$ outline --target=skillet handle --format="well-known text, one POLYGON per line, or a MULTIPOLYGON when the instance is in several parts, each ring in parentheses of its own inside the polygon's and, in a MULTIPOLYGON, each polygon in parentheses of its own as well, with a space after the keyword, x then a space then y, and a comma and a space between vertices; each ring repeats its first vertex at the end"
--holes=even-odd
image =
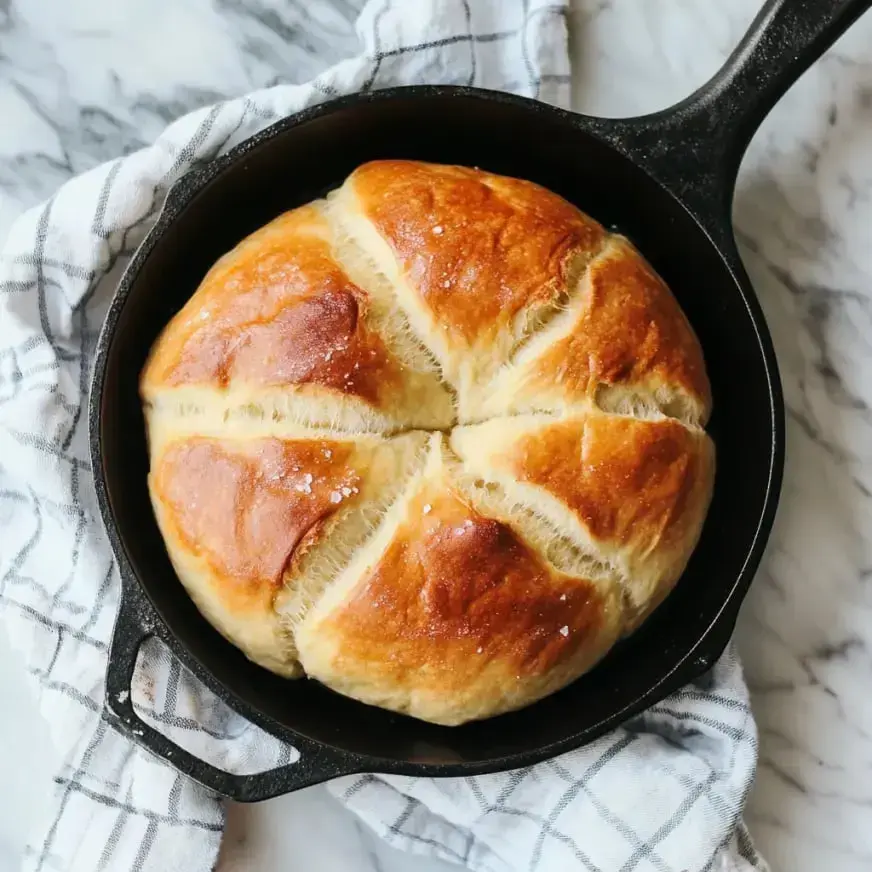
POLYGON ((715 76, 689 97, 670 108, 648 115, 616 120, 598 119, 598 133, 648 168, 651 173, 703 215, 717 209, 716 221, 729 220, 734 187, 739 165, 752 136, 771 109, 804 72, 871 6, 872 0, 767 0, 736 49, 715 76))
POLYGON ((747 145, 761 123, 775 105, 804 72, 865 12, 872 6, 872 0, 768 0, 750 26, 742 40, 715 76, 696 93, 670 111, 677 112, 683 105, 686 109, 700 103, 700 109, 712 113, 716 120, 725 122, 730 126, 718 130, 718 135, 725 135, 732 144, 736 170, 747 145))
POLYGON ((301 753, 297 762, 255 774, 235 775, 203 761, 173 742, 139 717, 134 708, 131 687, 138 653, 142 644, 151 637, 167 639, 169 632, 136 581, 126 579, 122 572, 123 585, 121 600, 111 643, 107 670, 103 718, 132 741, 208 789, 224 797, 240 802, 256 802, 294 791, 342 775, 359 771, 348 764, 347 758, 301 738, 292 742, 301 753))

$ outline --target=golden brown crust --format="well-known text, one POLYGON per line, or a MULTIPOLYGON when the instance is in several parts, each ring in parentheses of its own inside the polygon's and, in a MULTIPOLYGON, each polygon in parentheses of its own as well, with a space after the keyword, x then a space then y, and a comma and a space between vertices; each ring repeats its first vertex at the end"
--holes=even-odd
POLYGON ((578 551, 621 577, 629 609, 627 620, 631 627, 668 593, 682 572, 699 537, 710 499, 714 475, 714 455, 711 442, 703 430, 691 429, 672 419, 644 420, 592 411, 561 418, 531 415, 455 429, 451 444, 462 457, 470 473, 504 486, 512 499, 549 519, 555 528, 571 538, 578 551))
POLYGON ((439 383, 433 376, 422 385, 410 383, 415 374, 386 344, 371 316, 372 302, 366 292, 352 282, 334 256, 332 232, 318 208, 308 205, 284 214, 240 243, 211 269, 190 301, 172 320, 155 345, 142 377, 142 392, 147 401, 166 389, 189 387, 206 388, 213 392, 244 391, 241 402, 260 403, 264 389, 306 389, 313 400, 325 393, 343 400, 359 400, 390 418, 398 406, 438 401, 439 383))
POLYGON ((612 644, 620 626, 620 610, 608 588, 601 590, 593 582, 559 572, 540 557, 509 525, 476 511, 459 494, 444 486, 434 493, 422 492, 409 505, 407 515, 378 561, 337 609, 309 632, 317 638, 317 648, 303 649, 303 662, 312 675, 329 675, 331 685, 367 701, 441 723, 457 723, 484 712, 490 715, 518 707, 555 690, 589 667, 612 644))
POLYGON ((171 443, 157 459, 152 477, 152 495, 164 505, 164 535, 203 560, 209 571, 211 591, 226 607, 237 611, 270 609, 283 581, 283 573, 294 555, 316 536, 327 518, 359 495, 361 478, 349 461, 351 451, 348 444, 330 440, 287 440, 271 439, 232 441, 194 437, 171 443))
POLYGON ((605 236, 604 228, 557 195, 533 183, 463 167, 394 160, 371 162, 360 167, 348 178, 364 213, 391 247, 409 281, 438 319, 455 337, 473 345, 515 319, 523 310, 549 304, 565 292, 571 255, 596 251, 605 236))
POLYGON ((392 160, 360 166, 329 198, 284 214, 225 254, 155 344, 140 381, 151 452, 150 491, 158 523, 180 579, 204 615, 251 659, 285 676, 306 672, 335 690, 374 705, 444 724, 460 723, 526 706, 580 676, 654 609, 678 580, 701 532, 714 477, 713 448, 703 429, 712 401, 699 342, 666 285, 633 247, 556 195, 532 183, 461 167, 392 160))
POLYGON ((399 531, 389 550, 332 621, 342 625, 343 655, 388 669, 395 678, 405 670, 420 669, 436 662, 438 674, 427 676, 447 692, 457 691, 457 666, 476 652, 499 659, 509 673, 539 676, 573 653, 590 629, 602 620, 602 603, 595 597, 593 585, 583 580, 558 577, 507 525, 483 516, 456 500, 444 499, 436 503, 429 514, 399 531))
POLYGON ((166 374, 166 384, 170 386, 207 383, 224 388, 236 379, 263 386, 302 384, 318 384, 377 404, 380 390, 394 376, 383 344, 360 323, 361 300, 347 287, 325 288, 316 296, 298 298, 267 320, 242 320, 239 309, 208 328, 193 328, 179 355, 166 374))
POLYGON ((549 409, 561 404, 577 404, 594 399, 603 387, 619 386, 640 390, 648 402, 670 413, 670 397, 683 394, 695 420, 705 424, 711 408, 711 391, 699 342, 670 290, 630 243, 619 237, 613 237, 605 249, 589 264, 576 306, 570 309, 568 329, 522 366, 514 392, 516 401, 521 407, 549 409))
POLYGON ((641 552, 648 553, 659 547, 671 547, 684 538, 691 496, 703 486, 708 471, 700 454, 700 437, 674 420, 649 421, 595 414, 546 425, 520 439, 502 460, 517 480, 544 488, 569 508, 597 540, 608 540, 623 545, 631 543, 641 552))

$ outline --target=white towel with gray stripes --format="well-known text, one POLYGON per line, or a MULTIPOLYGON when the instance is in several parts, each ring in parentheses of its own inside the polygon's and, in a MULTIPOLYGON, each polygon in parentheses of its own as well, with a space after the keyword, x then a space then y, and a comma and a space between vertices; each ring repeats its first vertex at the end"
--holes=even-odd
MULTIPOLYGON (((191 166, 211 159, 280 117, 338 94, 402 83, 451 82, 512 91, 558 104, 568 103, 569 79, 564 0, 370 0, 356 21, 361 51, 304 85, 280 85, 194 112, 173 123, 153 145, 70 180, 44 205, 26 213, 13 225, 0 262, 0 611, 6 631, 36 680, 40 704, 63 760, 45 819, 31 838, 24 865, 27 870, 206 872, 215 865, 224 823, 223 802, 117 735, 101 721, 104 669, 119 589, 118 573, 98 518, 89 467, 84 407, 97 332, 124 265, 153 222, 168 186, 191 166)), ((740 819, 756 762, 756 735, 738 660, 729 652, 707 677, 586 748, 522 771, 463 779, 435 780, 369 775, 336 780, 328 788, 388 842, 412 852, 437 856, 479 872, 586 870, 605 872, 690 872, 763 869, 740 819)), ((231 771, 254 771, 292 760, 292 752, 225 708, 156 644, 146 648, 134 686, 135 703, 143 716, 184 746, 231 771)), ((312 0, 306 11, 328 6, 331 0, 312 0)))

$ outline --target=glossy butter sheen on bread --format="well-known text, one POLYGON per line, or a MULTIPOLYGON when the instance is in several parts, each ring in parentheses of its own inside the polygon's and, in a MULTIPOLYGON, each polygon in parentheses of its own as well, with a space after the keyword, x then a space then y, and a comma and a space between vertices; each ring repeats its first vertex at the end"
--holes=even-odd
POLYGON ((222 257, 154 344, 140 380, 150 451, 149 491, 168 553, 186 590, 209 621, 256 663, 285 676, 308 675, 350 698, 450 726, 520 708, 563 687, 592 667, 620 637, 636 629, 674 587, 698 539, 710 500, 714 471, 714 448, 704 429, 711 409, 710 389, 699 343, 671 292, 632 245, 538 184, 462 167, 392 160, 364 164, 326 198, 281 215, 222 257))

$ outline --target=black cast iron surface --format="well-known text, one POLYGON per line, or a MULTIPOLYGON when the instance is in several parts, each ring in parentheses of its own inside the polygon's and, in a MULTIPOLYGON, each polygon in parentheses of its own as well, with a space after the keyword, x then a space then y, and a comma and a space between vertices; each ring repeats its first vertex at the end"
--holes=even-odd
POLYGON ((190 173, 171 190, 158 222, 134 257, 116 293, 99 341, 89 413, 93 470, 101 513, 121 571, 123 594, 107 671, 106 718, 135 740, 218 793, 245 801, 263 799, 350 772, 374 771, 426 776, 468 775, 525 766, 587 743, 705 672, 723 651, 771 530, 781 481, 784 445, 783 404, 773 349, 763 317, 735 248, 730 219, 733 186, 742 154, 758 124, 791 83, 871 4, 872 0, 774 0, 768 3, 722 71, 704 88, 671 110, 636 119, 608 120, 583 117, 511 95, 456 87, 409 87, 349 96, 305 111, 272 126, 206 167, 190 173), (561 692, 519 712, 455 728, 438 727, 354 702, 308 680, 288 682, 252 664, 205 621, 176 579, 151 511, 146 484, 148 461, 137 383, 149 346, 220 255, 281 212, 320 196, 366 159, 404 157, 470 165, 535 180, 631 238, 670 285, 701 340, 712 385, 715 411, 709 428, 719 452, 714 497, 699 545, 674 593, 646 624, 592 671, 561 692), (221 771, 174 745, 135 715, 129 689, 138 649, 149 636, 160 637, 192 672, 236 710, 300 751, 300 762, 265 773, 238 777, 221 771))

